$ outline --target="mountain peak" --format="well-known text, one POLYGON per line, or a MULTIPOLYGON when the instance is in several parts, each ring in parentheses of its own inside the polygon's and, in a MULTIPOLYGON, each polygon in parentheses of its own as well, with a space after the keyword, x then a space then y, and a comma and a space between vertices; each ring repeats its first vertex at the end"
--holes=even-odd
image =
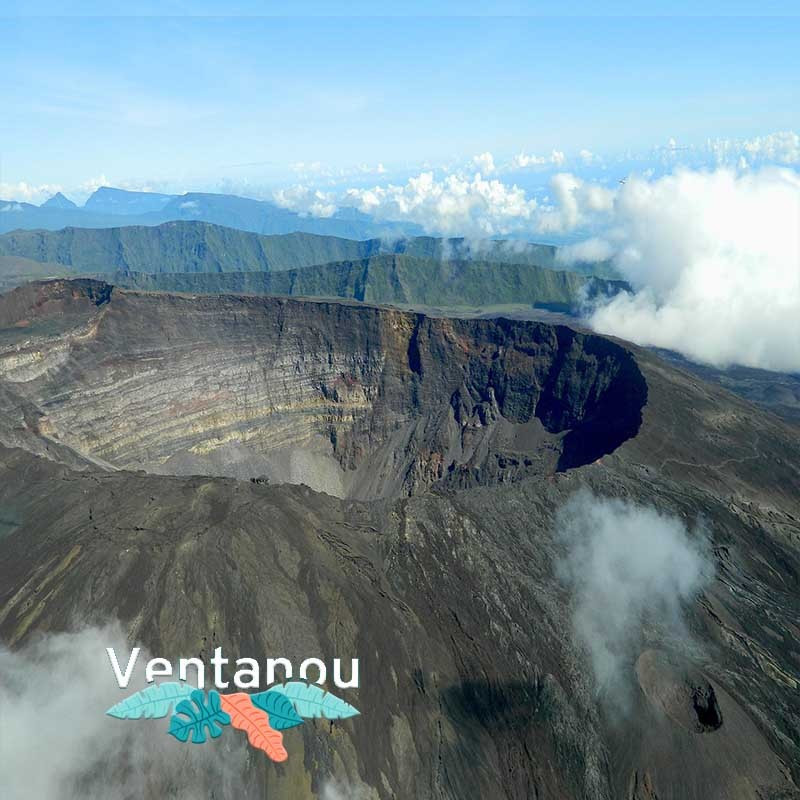
POLYGON ((60 192, 58 192, 41 204, 42 208, 73 209, 77 209, 77 205, 60 192))
POLYGON ((152 192, 135 191, 106 186, 101 186, 86 201, 84 208, 98 213, 128 215, 146 214, 159 211, 175 196, 152 192))

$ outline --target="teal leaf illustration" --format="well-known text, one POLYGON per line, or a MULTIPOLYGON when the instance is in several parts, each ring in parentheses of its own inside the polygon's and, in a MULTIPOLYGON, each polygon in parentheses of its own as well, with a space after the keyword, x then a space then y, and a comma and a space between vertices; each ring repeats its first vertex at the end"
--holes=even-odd
POLYGON ((251 695, 250 700, 254 705, 268 714, 270 726, 276 730, 284 730, 302 724, 303 720, 298 714, 290 699, 281 692, 269 690, 261 693, 251 695))
POLYGON ((298 714, 304 718, 344 719, 360 714, 356 708, 315 684, 309 684, 298 681, 293 681, 285 684, 272 687, 268 692, 275 692, 285 695, 293 704, 298 714))
POLYGON ((106 714, 121 719, 162 718, 174 710, 175 706, 182 700, 188 697, 197 688, 189 684, 174 682, 167 682, 160 684, 154 684, 125 698, 107 710, 106 714))
POLYGON ((190 693, 191 701, 184 699, 176 706, 176 713, 170 718, 170 725, 168 733, 182 742, 186 742, 191 733, 192 743, 199 744, 206 742, 206 728, 212 738, 216 738, 222 734, 222 726, 230 724, 230 716, 221 709, 220 696, 218 692, 214 690, 209 691, 207 700, 204 692, 198 689, 190 693))

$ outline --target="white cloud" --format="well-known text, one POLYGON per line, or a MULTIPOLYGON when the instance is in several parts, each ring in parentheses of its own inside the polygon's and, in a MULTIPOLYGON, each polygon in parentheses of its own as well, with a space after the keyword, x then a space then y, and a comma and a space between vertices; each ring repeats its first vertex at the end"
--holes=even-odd
POLYGON ((272 199, 282 207, 328 217, 341 207, 353 207, 382 220, 400 220, 416 222, 429 231, 450 235, 485 237, 508 234, 516 231, 529 229, 536 214, 537 200, 527 198, 525 192, 516 186, 509 186, 496 179, 486 179, 479 172, 470 178, 455 174, 437 179, 433 172, 424 172, 400 185, 390 184, 368 188, 350 188, 343 193, 325 192, 302 185, 276 191, 272 199))
POLYGON ((350 188, 341 193, 335 191, 325 192, 302 184, 273 192, 273 201, 284 207, 320 216, 329 216, 342 207, 353 207, 382 220, 413 221, 431 233, 477 237, 513 235, 561 234, 592 223, 610 210, 613 204, 613 192, 599 185, 586 182, 569 173, 558 173, 550 180, 552 203, 540 204, 520 187, 484 177, 480 172, 471 177, 456 173, 437 178, 431 170, 412 177, 404 184, 377 185, 371 188, 350 188))
POLYGON ((482 175, 487 176, 493 173, 496 169, 494 159, 491 153, 487 151, 479 155, 474 156, 472 160, 474 165, 476 166, 482 175))
POLYGON ((79 184, 78 191, 82 194, 90 195, 100 188, 103 187, 111 186, 112 182, 103 173, 95 177, 92 177, 79 184))
POLYGON ((63 190, 61 186, 57 184, 47 184, 33 185, 23 181, 15 183, 0 183, 0 199, 39 204, 48 199, 55 194, 63 190))
POLYGON ((549 156, 528 155, 523 151, 513 157, 508 166, 512 170, 526 169, 532 167, 539 167, 547 165, 563 166, 566 160, 566 157, 563 151, 553 149, 549 156))
POLYGON ((792 131, 783 131, 743 140, 731 139, 716 139, 707 141, 706 148, 718 165, 737 163, 744 159, 747 164, 762 164, 791 165, 800 164, 800 135, 792 131))
POLYGON ((289 169, 294 172, 298 172, 302 173, 309 172, 319 172, 324 169, 324 165, 319 161, 310 162, 298 161, 299 162, 294 162, 289 165, 289 169))
POLYGON ((556 254, 556 261, 567 266, 582 262, 595 262, 604 261, 611 258, 615 252, 613 245, 601 238, 592 238, 578 243, 560 247, 556 254))
POLYGON ((584 163, 588 165, 594 161, 595 157, 591 151, 587 149, 583 149, 579 151, 579 156, 584 163))
POLYGON ((288 169, 296 175, 297 179, 303 181, 328 179, 331 184, 349 178, 358 178, 365 175, 385 175, 388 171, 386 167, 382 162, 375 165, 364 163, 349 166, 337 167, 318 161, 299 161, 288 164, 288 169))
MULTIPOLYGON (((0 705, 4 732, 0 736, 0 762, 3 766, 3 797, 7 800, 43 798, 50 800, 121 800, 132 797, 161 797, 170 786, 169 796, 186 800, 209 796, 213 790, 226 797, 253 797, 246 780, 247 751, 241 738, 231 736, 202 748, 180 744, 167 734, 167 719, 122 722, 106 716, 105 710, 128 694, 119 690, 104 648, 111 646, 120 654, 131 651, 125 636, 118 624, 100 628, 87 628, 78 632, 46 635, 13 652, 0 645, 0 705)), ((130 693, 144 686, 143 674, 137 674, 131 683, 130 693)), ((137 671, 147 657, 143 651, 137 663, 137 671)))
POLYGON ((303 185, 298 185, 275 191, 273 195, 273 201, 278 205, 291 210, 314 215, 320 217, 330 217, 336 212, 337 206, 334 200, 334 195, 303 185))
POLYGON ((743 142, 743 150, 752 158, 757 157, 783 164, 795 164, 800 163, 800 136, 793 132, 780 132, 763 137, 757 137, 743 142))
POLYGON ((555 204, 541 214, 538 223, 538 232, 564 233, 589 224, 612 209, 614 200, 614 192, 597 184, 588 183, 570 173, 558 173, 551 180, 551 190, 555 204))
POLYGON ((411 179, 404 185, 377 186, 371 189, 350 189, 344 195, 343 204, 356 207, 381 219, 408 220, 419 223, 428 230, 448 235, 465 235, 484 236, 503 235, 529 227, 537 209, 536 200, 527 198, 524 191, 516 186, 509 186, 496 179, 488 180, 477 173, 472 179, 451 174, 438 181, 432 172, 425 172, 411 179))
POLYGON ((606 240, 615 250, 615 264, 637 290, 635 294, 620 294, 592 313, 591 322, 596 329, 644 344, 676 349, 690 358, 722 366, 733 363, 776 370, 800 371, 800 175, 787 169, 770 168, 741 175, 724 169, 713 172, 681 171, 654 181, 631 179, 619 190, 606 240))
POLYGON ((338 779, 332 779, 324 782, 320 798, 320 800, 369 800, 375 796, 375 792, 366 785, 360 782, 355 786, 349 781, 338 779))
POLYGON ((675 138, 670 138, 665 146, 655 148, 646 158, 654 159, 663 165, 685 164, 684 165, 715 167, 728 166, 742 170, 752 166, 791 166, 800 164, 800 135, 793 131, 781 131, 747 139, 735 138, 709 138, 704 143, 680 145, 675 138))
POLYGON ((534 155, 528 155, 522 152, 513 157, 511 161, 511 169, 524 169, 533 166, 540 166, 548 163, 548 158, 534 155))
POLYGON ((694 598, 713 574, 713 565, 709 557, 706 539, 700 531, 690 534, 681 519, 661 514, 654 508, 616 499, 598 497, 585 490, 573 496, 556 518, 557 533, 567 552, 557 565, 557 573, 572 591, 572 630, 576 643, 586 648, 598 690, 624 705, 627 698, 631 666, 642 644, 644 625, 650 630, 661 630, 673 636, 686 634, 682 618, 683 606, 694 598))

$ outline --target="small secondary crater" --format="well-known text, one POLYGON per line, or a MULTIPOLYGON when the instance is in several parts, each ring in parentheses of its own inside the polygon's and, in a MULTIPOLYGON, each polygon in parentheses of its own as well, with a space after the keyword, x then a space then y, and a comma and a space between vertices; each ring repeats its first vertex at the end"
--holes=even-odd
POLYGON ((677 655, 655 650, 645 650, 636 662, 636 672, 640 687, 651 705, 662 712, 671 720, 683 728, 694 733, 703 734, 713 733, 723 726, 723 715, 713 685, 698 669, 677 655))

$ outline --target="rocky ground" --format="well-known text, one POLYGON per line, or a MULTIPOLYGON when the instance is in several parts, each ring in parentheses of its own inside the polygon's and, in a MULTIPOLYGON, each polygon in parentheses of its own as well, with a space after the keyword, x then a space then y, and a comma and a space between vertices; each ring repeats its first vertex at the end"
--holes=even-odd
POLYGON ((316 723, 286 732, 289 760, 279 766, 251 753, 245 773, 253 797, 318 797, 332 778, 355 796, 379 798, 627 798, 631 799, 800 798, 800 646, 800 443, 797 428, 639 348, 568 328, 527 321, 434 319, 413 313, 352 305, 268 298, 190 297, 123 292, 94 281, 57 281, 23 288, 0 298, 0 638, 17 651, 39 633, 119 619, 130 639, 163 656, 209 654, 215 646, 250 656, 361 658, 361 686, 346 693, 362 715, 338 724, 316 723), (575 634, 575 603, 581 589, 564 581, 563 507, 581 489, 667 514, 707 543, 714 575, 673 615, 646 614, 629 632, 619 656, 613 691, 599 685, 590 647, 575 634), (278 482, 287 453, 300 453, 309 466, 294 473, 295 485, 278 482), (259 467, 270 482, 242 480, 259 467))

